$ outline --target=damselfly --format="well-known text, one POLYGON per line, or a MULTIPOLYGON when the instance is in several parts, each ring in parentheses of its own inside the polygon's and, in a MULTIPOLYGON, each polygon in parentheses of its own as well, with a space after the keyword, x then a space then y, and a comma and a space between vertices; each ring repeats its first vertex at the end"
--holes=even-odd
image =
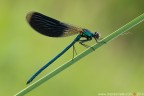
POLYGON ((84 44, 84 42, 92 40, 93 37, 96 41, 99 39, 100 35, 98 32, 93 33, 87 29, 82 28, 73 26, 69 24, 64 23, 50 17, 49 17, 37 12, 31 12, 27 14, 26 18, 31 27, 37 31, 38 32, 44 35, 51 37, 62 37, 69 36, 73 35, 78 34, 74 40, 61 52, 57 55, 45 65, 36 72, 27 82, 28 85, 38 74, 39 74, 46 68, 51 64, 57 59, 64 54, 67 50, 73 46, 74 48, 74 44, 77 42, 78 42, 83 45, 87 47, 88 46, 84 44), (80 40, 81 38, 85 38, 84 40, 80 40))

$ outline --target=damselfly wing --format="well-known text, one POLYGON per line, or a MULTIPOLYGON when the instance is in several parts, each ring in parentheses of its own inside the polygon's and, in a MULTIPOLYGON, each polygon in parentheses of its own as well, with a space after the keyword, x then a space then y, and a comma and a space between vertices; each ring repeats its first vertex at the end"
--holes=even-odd
POLYGON ((83 28, 73 26, 69 24, 64 23, 50 17, 49 17, 37 12, 29 12, 26 17, 26 18, 28 22, 31 26, 34 29, 38 32, 44 35, 52 37, 62 37, 74 35, 79 33, 83 32, 83 28))

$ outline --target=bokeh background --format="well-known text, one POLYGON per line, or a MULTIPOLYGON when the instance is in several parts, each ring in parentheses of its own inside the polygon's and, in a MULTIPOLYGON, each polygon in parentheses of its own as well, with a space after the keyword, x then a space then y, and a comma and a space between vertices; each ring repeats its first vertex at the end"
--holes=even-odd
MULTIPOLYGON (((101 33, 101 38, 103 38, 138 16, 144 12, 144 0, 27 0, 29 1, 21 0, 0 0, 0 96, 12 96, 17 93, 24 88, 27 87, 26 82, 30 76, 51 59, 65 48, 77 35, 63 38, 52 38, 44 36, 34 31, 27 23, 25 18, 27 13, 31 11, 37 11, 54 18, 67 23, 90 29, 93 32, 97 31, 101 33)), ((144 23, 141 23, 134 28, 130 30, 125 34, 108 43, 94 52, 87 56, 45 83, 39 87, 27 94, 27 96, 97 96, 101 94, 112 93, 133 93, 144 92, 144 27, 144 23)), ((56 68, 68 60, 72 58, 72 49, 67 52, 42 73, 33 81, 35 81, 56 68)), ((75 45, 78 53, 83 52, 86 48, 78 44, 75 45)), ((86 43, 90 46, 96 42, 94 40, 86 43)))

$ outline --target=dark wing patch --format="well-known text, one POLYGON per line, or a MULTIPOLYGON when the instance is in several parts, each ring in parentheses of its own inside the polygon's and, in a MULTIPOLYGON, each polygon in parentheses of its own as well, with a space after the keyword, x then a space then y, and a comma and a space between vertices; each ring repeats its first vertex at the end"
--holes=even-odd
POLYGON ((27 18, 26 16, 28 22, 31 26, 31 27, 37 31, 38 32, 44 35, 52 37, 59 37, 68 36, 76 34, 80 32, 82 32, 82 28, 75 27, 68 24, 63 23, 57 20, 50 17, 49 17, 37 12, 30 12, 29 14, 28 12, 27 18))
POLYGON ((68 27, 60 23, 60 21, 54 19, 46 16, 40 13, 36 12, 30 12, 32 13, 28 13, 27 18, 28 21, 32 28, 33 28, 38 32, 44 35, 52 37, 58 37, 62 36, 62 35, 65 29, 66 30, 67 28, 68 27))

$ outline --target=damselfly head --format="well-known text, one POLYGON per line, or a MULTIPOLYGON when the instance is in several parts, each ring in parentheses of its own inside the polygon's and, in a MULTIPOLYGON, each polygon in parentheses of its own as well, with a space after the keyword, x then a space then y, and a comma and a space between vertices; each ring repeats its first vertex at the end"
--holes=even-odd
POLYGON ((99 40, 100 34, 101 33, 95 32, 93 37, 97 40, 98 38, 99 40))

